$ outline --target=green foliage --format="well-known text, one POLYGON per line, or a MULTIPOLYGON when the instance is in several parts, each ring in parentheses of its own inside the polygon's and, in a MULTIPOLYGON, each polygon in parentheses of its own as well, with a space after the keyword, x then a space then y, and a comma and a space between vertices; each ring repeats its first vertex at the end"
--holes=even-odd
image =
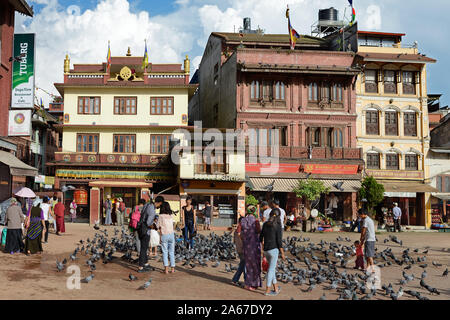
POLYGON ((385 190, 383 185, 378 183, 375 178, 371 176, 366 176, 362 182, 362 186, 359 192, 359 199, 367 199, 367 209, 372 213, 373 208, 377 206, 380 202, 382 202, 384 198, 384 192, 385 190))
POLYGON ((325 187, 323 181, 314 179, 300 179, 298 182, 298 186, 293 190, 296 194, 297 197, 301 198, 305 198, 310 201, 314 201, 319 198, 321 194, 328 194, 329 188, 325 187))
POLYGON ((258 202, 258 200, 252 195, 247 195, 245 200, 246 206, 252 205, 257 206, 258 202))

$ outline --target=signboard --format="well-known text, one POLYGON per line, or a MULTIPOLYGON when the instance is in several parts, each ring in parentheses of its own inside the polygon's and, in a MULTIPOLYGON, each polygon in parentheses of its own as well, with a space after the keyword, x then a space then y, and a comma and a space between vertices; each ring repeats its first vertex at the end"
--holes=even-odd
POLYGON ((35 177, 35 183, 45 183, 45 176, 43 175, 39 175, 35 177))
POLYGON ((8 136, 30 136, 32 131, 31 120, 31 110, 9 110, 8 136))
POLYGON ((340 174, 338 175, 347 174, 357 174, 358 172, 358 165, 342 165, 332 164, 334 165, 328 164, 304 164, 304 172, 308 173, 319 174, 340 174))
POLYGON ((34 59, 35 55, 35 47, 34 43, 35 39, 35 34, 14 34, 14 42, 13 57, 19 58, 13 62, 12 89, 11 108, 30 109, 34 109, 34 83, 35 63, 34 59))
POLYGON ((407 179, 423 179, 423 171, 414 171, 388 170, 366 170, 368 174, 376 178, 391 178, 400 179, 398 178, 407 179))

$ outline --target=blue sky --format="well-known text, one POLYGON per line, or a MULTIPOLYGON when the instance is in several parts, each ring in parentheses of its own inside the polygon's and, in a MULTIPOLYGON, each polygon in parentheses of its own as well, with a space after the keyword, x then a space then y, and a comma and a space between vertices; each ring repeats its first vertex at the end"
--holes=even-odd
MULTIPOLYGON (((156 62, 182 62, 187 53, 191 59, 192 71, 199 63, 209 34, 214 31, 226 31, 231 32, 242 25, 242 18, 247 16, 252 18, 252 27, 260 26, 267 33, 286 33, 285 7, 289 4, 291 16, 291 22, 299 33, 309 34, 313 23, 317 20, 317 10, 333 6, 340 10, 341 15, 348 4, 348 0, 149 0, 27 0, 34 7, 35 15, 32 20, 16 14, 16 32, 35 32, 37 40, 37 59, 36 84, 48 91, 56 93, 52 83, 61 81, 64 55, 69 54, 72 63, 98 63, 105 60, 108 40, 111 40, 112 55, 124 55, 129 45, 134 55, 143 55, 144 39, 148 39, 150 60, 156 62)), ((447 21, 450 10, 450 1, 444 0, 354 0, 359 28, 365 30, 407 33, 403 43, 412 44, 416 39, 419 44, 419 51, 438 60, 437 64, 428 66, 428 93, 444 93, 442 102, 447 105, 450 100, 450 82, 447 78, 450 68, 448 33, 442 25, 447 21)), ((50 98, 43 94, 44 102, 50 98)))

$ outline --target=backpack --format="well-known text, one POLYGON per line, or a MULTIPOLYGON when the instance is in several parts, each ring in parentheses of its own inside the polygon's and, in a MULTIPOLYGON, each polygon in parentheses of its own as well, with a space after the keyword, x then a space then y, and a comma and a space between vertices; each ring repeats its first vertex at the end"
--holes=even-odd
POLYGON ((140 219, 141 213, 136 205, 135 210, 131 215, 131 217, 130 221, 129 226, 134 229, 137 229, 137 226, 140 219))

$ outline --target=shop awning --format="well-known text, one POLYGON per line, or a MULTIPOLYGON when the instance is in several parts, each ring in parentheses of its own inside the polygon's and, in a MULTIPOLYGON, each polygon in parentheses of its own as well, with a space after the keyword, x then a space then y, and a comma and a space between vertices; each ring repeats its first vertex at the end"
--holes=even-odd
MULTIPOLYGON (((422 183, 418 181, 394 181, 378 180, 379 183, 383 184, 385 189, 385 193, 389 194, 390 193, 402 193, 433 192, 438 192, 437 189, 427 184, 422 183)), ((399 196, 385 195, 392 197, 397 197, 399 196)))
POLYGON ((184 191, 188 194, 195 194, 214 195, 239 195, 240 193, 240 189, 205 189, 185 188, 184 191))
POLYGON ((93 181, 89 182, 89 186, 94 187, 127 187, 146 188, 150 188, 154 185, 151 183, 140 181, 106 181, 100 180, 98 181, 93 181))
POLYGON ((433 194, 431 195, 442 200, 444 200, 449 201, 450 199, 450 193, 435 193, 437 194, 433 194))
POLYGON ((38 173, 38 169, 37 169, 26 164, 17 158, 12 154, 8 152, 2 151, 0 151, 0 162, 10 167, 10 174, 14 176, 30 176, 35 177, 38 173))
MULTIPOLYGON (((249 183, 253 186, 252 191, 268 191, 267 186, 274 184, 273 185, 273 192, 292 192, 295 187, 297 187, 299 179, 279 178, 263 178, 249 177, 249 183)), ((357 192, 361 187, 361 180, 345 180, 323 179, 319 179, 324 182, 325 186, 330 188, 330 192, 357 192), (340 182, 343 182, 342 187, 341 185, 342 191, 337 189, 334 185, 340 182)))

